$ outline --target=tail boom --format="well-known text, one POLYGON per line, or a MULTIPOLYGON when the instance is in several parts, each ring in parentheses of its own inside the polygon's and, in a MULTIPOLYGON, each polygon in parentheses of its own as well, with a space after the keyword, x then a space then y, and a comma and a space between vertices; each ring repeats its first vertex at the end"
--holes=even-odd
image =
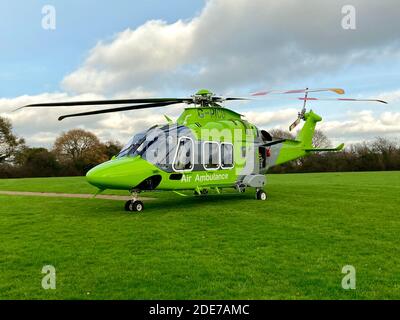
POLYGON ((304 118, 305 122, 302 128, 297 135, 295 140, 287 139, 280 140, 272 146, 273 151, 279 152, 274 163, 270 165, 270 167, 281 164, 304 157, 312 153, 317 152, 335 152, 340 151, 344 148, 344 143, 335 148, 314 148, 312 142, 313 137, 315 132, 315 128, 317 123, 323 119, 311 110, 304 114, 304 118))

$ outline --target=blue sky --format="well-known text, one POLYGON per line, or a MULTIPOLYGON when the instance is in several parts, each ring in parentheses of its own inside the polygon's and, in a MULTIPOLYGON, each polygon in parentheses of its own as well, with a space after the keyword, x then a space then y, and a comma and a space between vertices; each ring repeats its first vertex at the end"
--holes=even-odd
POLYGON ((189 1, 179 0, 166 1, 158 0, 138 1, 120 0, 111 2, 90 0, 68 0, 36 1, 16 0, 12 1, 0 0, 0 42, 2 46, 0 53, 0 97, 12 97, 25 94, 33 95, 43 92, 60 90, 59 85, 64 76, 78 67, 83 61, 87 53, 98 41, 110 39, 115 34, 127 28, 135 28, 151 19, 160 19, 170 22, 191 17, 200 11, 204 4, 204 0, 193 0, 189 1), (57 29, 53 31, 44 30, 41 25, 42 15, 42 6, 50 4, 56 8, 57 29))
MULTIPOLYGON (((10 112, 13 108, 28 103, 70 99, 80 95, 86 99, 149 96, 186 96, 204 87, 221 94, 244 95, 259 89, 295 89, 307 87, 343 87, 350 98, 385 98, 391 103, 387 106, 365 103, 345 103, 315 102, 309 103, 325 120, 321 127, 333 141, 357 142, 372 139, 378 135, 398 138, 400 131, 400 48, 399 23, 400 8, 396 0, 353 0, 358 25, 354 31, 341 28, 342 8, 348 2, 344 0, 324 1, 310 0, 306 3, 287 0, 254 0, 250 2, 244 0, 140 1, 119 0, 114 2, 89 0, 51 1, 0 1, 0 115, 10 117, 17 133, 27 138, 29 144, 50 146, 57 134, 73 127, 79 127, 93 131, 104 140, 113 138, 125 140, 132 134, 163 119, 164 110, 157 109, 151 112, 129 112, 118 115, 99 116, 59 123, 55 112, 42 111, 10 112), (53 5, 56 10, 56 31, 44 30, 41 25, 43 5, 53 5)), ((301 104, 295 101, 274 99, 243 104, 229 104, 264 129, 286 128, 294 119, 301 104)), ((165 109, 175 119, 182 108, 165 109)))

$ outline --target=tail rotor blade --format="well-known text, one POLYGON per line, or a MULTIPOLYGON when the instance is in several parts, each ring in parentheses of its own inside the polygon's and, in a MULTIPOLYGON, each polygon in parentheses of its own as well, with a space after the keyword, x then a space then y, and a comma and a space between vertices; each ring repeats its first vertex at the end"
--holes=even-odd
POLYGON ((272 94, 297 94, 301 93, 320 92, 333 92, 337 94, 343 94, 345 93, 344 89, 338 88, 326 88, 314 89, 310 89, 305 89, 285 90, 272 90, 262 91, 256 92, 251 94, 251 96, 264 96, 272 94))
POLYGON ((300 123, 301 119, 300 117, 298 118, 290 125, 289 130, 290 131, 291 131, 300 123))

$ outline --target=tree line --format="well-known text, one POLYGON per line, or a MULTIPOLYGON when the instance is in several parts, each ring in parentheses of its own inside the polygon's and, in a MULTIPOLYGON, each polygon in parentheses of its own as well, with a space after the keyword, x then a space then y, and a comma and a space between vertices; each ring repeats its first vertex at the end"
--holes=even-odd
POLYGON ((72 176, 83 175, 94 166, 108 160, 119 152, 123 145, 116 141, 110 141, 102 142, 91 132, 80 129, 74 129, 64 133, 57 137, 51 149, 41 147, 37 148, 27 146, 24 139, 16 136, 13 132, 11 123, 7 118, 0 117, 0 178, 39 177, 66 176, 72 176))
MULTIPOLYGON (((321 172, 339 172, 362 171, 385 171, 400 170, 400 145, 397 140, 381 137, 376 137, 373 141, 347 145, 343 151, 337 152, 331 152, 313 153, 308 156, 270 169, 270 173, 298 173, 321 172)), ((316 130, 313 140, 313 144, 315 148, 329 148, 333 145, 323 132, 316 130)), ((292 134, 288 132, 280 130, 272 130, 272 136, 280 136, 284 138, 295 138, 292 134)))
MULTIPOLYGON (((84 175, 91 168, 109 159, 120 151, 123 146, 117 141, 111 141, 101 142, 95 134, 81 129, 73 129, 58 136, 50 149, 41 147, 37 148, 27 146, 24 139, 14 135, 11 122, 7 118, 0 117, 0 178, 38 177, 69 176, 84 175)), ((400 146, 397 141, 379 137, 373 141, 350 145, 342 152, 317 153, 270 169, 269 173, 323 172, 350 171, 367 171, 400 170, 400 146)), ((331 143, 323 132, 316 130, 313 140, 314 147, 321 148, 331 147, 331 143)), ((283 138, 295 138, 290 132, 281 130, 271 130, 272 136, 283 138)))

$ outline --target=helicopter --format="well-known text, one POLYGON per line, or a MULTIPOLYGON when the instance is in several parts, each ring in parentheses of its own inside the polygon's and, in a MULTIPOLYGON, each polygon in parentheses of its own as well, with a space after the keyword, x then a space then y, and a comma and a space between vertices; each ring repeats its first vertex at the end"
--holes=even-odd
POLYGON ((307 111, 306 102, 312 100, 365 101, 387 103, 383 100, 342 98, 336 99, 321 99, 309 97, 309 93, 327 91, 344 95, 344 90, 339 88, 307 89, 282 91, 276 90, 254 92, 250 97, 225 97, 216 95, 204 88, 188 98, 154 98, 63 102, 32 104, 21 107, 16 110, 24 108, 123 105, 115 107, 59 116, 59 121, 67 118, 169 106, 183 103, 187 105, 175 123, 165 114, 166 124, 154 126, 143 132, 134 135, 118 154, 108 161, 96 166, 87 172, 86 177, 89 183, 98 188, 97 194, 107 189, 128 190, 133 197, 125 203, 125 211, 142 212, 145 204, 139 199, 139 193, 145 191, 172 191, 180 195, 187 196, 180 191, 191 190, 196 195, 204 195, 213 189, 219 194, 223 188, 233 188, 239 192, 244 192, 248 188, 255 189, 255 199, 264 201, 268 198, 264 189, 266 185, 266 174, 269 168, 318 152, 336 152, 344 149, 344 143, 334 148, 314 148, 312 142, 316 124, 323 119, 311 110, 307 111), (276 137, 250 123, 240 114, 223 106, 223 102, 247 100, 272 94, 301 94, 305 95, 296 99, 303 101, 303 106, 296 119, 289 127, 290 132, 304 120, 304 125, 299 131, 295 139, 287 139, 276 137))

